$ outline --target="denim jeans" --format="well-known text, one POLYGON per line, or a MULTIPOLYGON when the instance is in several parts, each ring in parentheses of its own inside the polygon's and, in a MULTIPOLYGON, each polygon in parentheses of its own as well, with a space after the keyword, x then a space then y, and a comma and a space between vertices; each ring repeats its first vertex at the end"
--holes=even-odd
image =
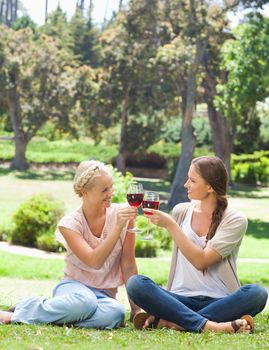
POLYGON ((217 322, 228 322, 239 318, 245 314, 249 314, 254 316, 261 311, 265 307, 268 295, 266 289, 256 284, 251 284, 243 286, 235 292, 223 298, 215 298, 204 296, 186 297, 168 291, 160 287, 147 277, 142 275, 134 275, 127 281, 127 290, 129 298, 133 300, 135 304, 139 306, 147 312, 157 317, 177 324, 188 331, 193 331, 197 332, 201 331, 206 322, 209 320, 217 322))
POLYGON ((24 299, 17 304, 11 320, 12 323, 39 324, 71 324, 77 327, 105 329, 111 329, 120 326, 124 320, 125 314, 125 309, 118 301, 110 297, 104 292, 87 286, 75 280, 63 280, 53 289, 53 295, 52 299, 32 297, 24 299))

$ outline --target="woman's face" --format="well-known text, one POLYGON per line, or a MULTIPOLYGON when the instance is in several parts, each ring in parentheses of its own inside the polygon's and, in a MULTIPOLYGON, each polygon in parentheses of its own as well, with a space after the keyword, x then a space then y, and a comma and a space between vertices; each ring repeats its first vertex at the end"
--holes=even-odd
POLYGON ((188 178, 184 186, 187 190, 188 198, 191 200, 202 200, 208 197, 210 194, 214 192, 212 188, 201 176, 197 171, 194 165, 191 165, 188 174, 188 178))
POLYGON ((85 191, 83 197, 86 200, 92 205, 94 205, 97 209, 98 207, 103 208, 107 208, 111 205, 112 201, 113 193, 113 183, 112 176, 108 173, 102 170, 101 169, 100 173, 94 180, 92 188, 88 191, 85 191))

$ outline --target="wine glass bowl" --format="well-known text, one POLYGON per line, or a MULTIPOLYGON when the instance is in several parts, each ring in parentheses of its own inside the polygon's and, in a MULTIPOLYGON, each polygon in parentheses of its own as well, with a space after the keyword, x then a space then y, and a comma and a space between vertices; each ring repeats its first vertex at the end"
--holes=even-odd
MULTIPOLYGON (((140 183, 136 182, 132 182, 128 187, 127 192, 127 196, 126 194, 127 200, 129 205, 137 208, 142 204, 144 195, 143 185, 140 183)), ((129 229, 129 231, 137 233, 141 233, 141 232, 138 228, 134 227, 134 228, 129 229)))
POLYGON ((133 206, 137 208, 140 206, 143 200, 143 193, 127 193, 127 200, 130 206, 133 206))
MULTIPOLYGON (((160 205, 159 197, 159 193, 154 191, 146 191, 144 195, 144 200, 143 198, 142 206, 146 215, 153 215, 153 213, 146 210, 147 208, 154 209, 158 210, 160 205)), ((153 238, 152 235, 149 234, 149 219, 147 225, 147 229, 146 236, 143 238, 146 240, 150 240, 153 238)))

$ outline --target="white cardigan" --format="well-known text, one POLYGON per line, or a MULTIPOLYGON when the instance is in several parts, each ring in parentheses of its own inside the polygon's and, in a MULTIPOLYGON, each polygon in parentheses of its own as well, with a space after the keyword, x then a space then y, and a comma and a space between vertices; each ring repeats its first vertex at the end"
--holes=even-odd
MULTIPOLYGON (((242 214, 228 207, 225 211, 222 219, 213 238, 207 242, 207 246, 216 251, 222 256, 222 260, 217 263, 218 272, 224 284, 231 293, 235 291, 241 286, 237 275, 236 262, 238 251, 247 228, 247 218, 242 214)), ((172 216, 180 227, 191 204, 190 202, 177 204, 173 209, 172 216)), ((174 244, 171 261, 170 271, 168 280, 167 289, 170 290, 173 282, 176 266, 178 250, 176 245, 174 244)))

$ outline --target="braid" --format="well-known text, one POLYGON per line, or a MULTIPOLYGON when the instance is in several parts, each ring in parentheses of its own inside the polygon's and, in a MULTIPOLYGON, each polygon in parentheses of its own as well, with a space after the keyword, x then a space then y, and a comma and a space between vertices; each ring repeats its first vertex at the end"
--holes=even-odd
POLYGON ((213 238, 218 227, 222 219, 224 211, 226 210, 228 204, 227 199, 227 197, 223 195, 224 196, 217 195, 216 200, 217 198, 217 205, 212 215, 212 219, 211 224, 209 228, 209 230, 206 236, 205 246, 207 245, 208 241, 212 239, 213 238))
POLYGON ((73 187, 76 194, 80 197, 82 197, 82 190, 84 189, 89 190, 94 180, 98 175, 101 169, 107 171, 109 171, 108 170, 104 164, 104 163, 97 161, 92 160, 90 161, 85 161, 81 162, 77 169, 75 174, 73 187))

